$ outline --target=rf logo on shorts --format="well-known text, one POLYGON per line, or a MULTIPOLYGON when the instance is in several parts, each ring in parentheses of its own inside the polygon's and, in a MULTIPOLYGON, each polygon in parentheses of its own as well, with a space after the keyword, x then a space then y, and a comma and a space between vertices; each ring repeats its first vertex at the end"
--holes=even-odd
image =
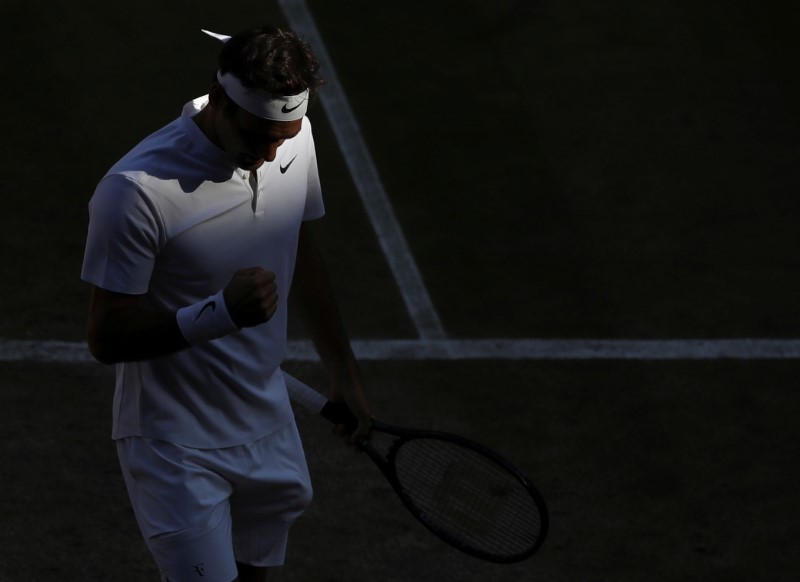
POLYGON ((204 575, 204 563, 200 563, 193 566, 195 572, 198 576, 203 577, 204 575))

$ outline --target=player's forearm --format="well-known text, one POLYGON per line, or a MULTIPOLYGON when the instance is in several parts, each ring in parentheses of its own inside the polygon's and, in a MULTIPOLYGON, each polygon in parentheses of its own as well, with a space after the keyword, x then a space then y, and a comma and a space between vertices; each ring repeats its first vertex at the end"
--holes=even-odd
POLYGON ((369 407, 364 394, 361 374, 338 310, 325 268, 308 231, 308 226, 304 225, 301 234, 291 294, 289 298, 296 313, 300 315, 331 379, 332 398, 339 399, 344 398, 366 428, 369 417, 369 407))
POLYGON ((343 378, 357 371, 349 340, 340 316, 331 286, 322 260, 317 251, 309 230, 309 226, 304 224, 301 231, 295 270, 289 299, 295 313, 299 315, 326 368, 332 375, 343 378))
POLYGON ((93 322, 90 318, 89 333, 89 344, 90 350, 97 360, 106 364, 130 361, 145 360, 167 355, 189 347, 188 343, 180 332, 174 313, 150 311, 139 307, 126 307, 107 313, 93 322))
POLYGON ((311 339, 330 378, 332 400, 344 400, 360 420, 359 434, 366 434, 370 416, 370 408, 365 397, 361 373, 337 309, 333 303, 331 295, 321 296, 319 287, 306 288, 307 294, 300 292, 301 285, 294 287, 290 299, 295 310, 301 314, 311 339))
POLYGON ((90 297, 89 320, 89 347, 94 356, 104 364, 149 359, 164 356, 186 348, 238 332, 241 328, 259 325, 269 320, 277 309, 277 288, 274 274, 259 267, 251 267, 236 271, 227 286, 213 295, 173 312, 150 310, 142 295, 133 295, 114 292, 93 286, 90 297))
POLYGON ((294 311, 301 319, 325 367, 331 374, 341 378, 346 378, 355 367, 355 361, 346 332, 339 315, 338 309, 327 286, 327 282, 296 273, 291 293, 289 298, 294 311))

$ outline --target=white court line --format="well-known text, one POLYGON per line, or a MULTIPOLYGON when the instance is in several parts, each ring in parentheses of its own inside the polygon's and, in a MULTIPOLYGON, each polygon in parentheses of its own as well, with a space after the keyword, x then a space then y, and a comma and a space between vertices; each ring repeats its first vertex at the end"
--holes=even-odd
POLYGON ((291 28, 310 43, 320 63, 321 76, 327 81, 320 95, 323 107, 380 244, 420 338, 425 339, 441 339, 447 336, 427 291, 421 276, 393 210, 377 170, 319 32, 304 0, 279 0, 279 4, 291 28))
MULTIPOLYGON (((778 340, 774 339, 618 340, 568 339, 560 340, 530 339, 481 339, 477 340, 356 340, 351 343, 356 357, 361 361, 482 360, 760 360, 800 360, 800 340, 792 339, 778 340)), ((9 340, 0 340, 0 362, 88 363, 93 361, 84 342, 9 340)), ((318 357, 309 341, 289 341, 287 361, 318 362, 318 357)))

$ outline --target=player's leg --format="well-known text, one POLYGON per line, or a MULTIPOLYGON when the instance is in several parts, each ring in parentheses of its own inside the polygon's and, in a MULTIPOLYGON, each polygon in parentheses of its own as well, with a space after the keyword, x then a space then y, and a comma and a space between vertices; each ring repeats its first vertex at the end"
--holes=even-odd
POLYGON ((283 565, 288 541, 289 529, 310 504, 312 496, 312 489, 303 449, 296 426, 293 421, 286 426, 274 433, 247 446, 247 464, 241 468, 242 474, 235 481, 235 492, 229 501, 232 519, 234 552, 237 562, 256 568, 268 568, 283 565))
POLYGON ((256 567, 243 564, 237 562, 237 568, 239 573, 238 582, 266 582, 269 568, 263 567, 256 567))
POLYGON ((137 521, 164 581, 173 582, 194 582, 199 579, 211 582, 231 582, 238 577, 233 551, 229 500, 231 485, 216 472, 207 468, 203 452, 160 441, 132 437, 118 441, 117 445, 122 471, 137 521))

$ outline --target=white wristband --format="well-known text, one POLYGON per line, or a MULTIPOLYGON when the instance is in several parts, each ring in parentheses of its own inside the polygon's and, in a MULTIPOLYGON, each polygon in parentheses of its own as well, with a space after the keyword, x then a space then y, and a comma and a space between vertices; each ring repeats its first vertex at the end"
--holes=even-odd
POLYGON ((229 315, 222 291, 218 293, 192 305, 179 309, 176 314, 177 323, 182 334, 190 346, 224 336, 239 329, 229 315))

